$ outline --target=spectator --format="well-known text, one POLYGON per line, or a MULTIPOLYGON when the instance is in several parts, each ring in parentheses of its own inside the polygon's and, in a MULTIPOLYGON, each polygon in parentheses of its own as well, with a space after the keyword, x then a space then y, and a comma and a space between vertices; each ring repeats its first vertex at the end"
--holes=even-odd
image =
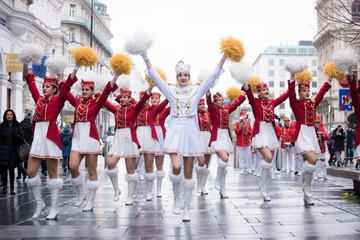
POLYGON ((62 142, 62 154, 63 158, 62 163, 63 171, 65 174, 68 170, 69 163, 69 159, 72 143, 72 133, 70 124, 66 124, 63 130, 60 134, 62 142))
MULTIPOLYGON (((31 124, 32 118, 32 114, 31 112, 27 112, 24 119, 20 122, 20 125, 23 131, 24 138, 27 143, 31 146, 33 140, 32 123, 31 124)), ((25 161, 23 166, 21 162, 18 165, 18 174, 16 179, 21 179, 21 173, 23 176, 24 181, 26 177, 26 170, 25 170, 27 167, 27 161, 25 161)))
POLYGON ((329 165, 330 166, 331 166, 335 165, 334 156, 335 156, 334 147, 334 140, 332 138, 332 134, 335 129, 336 128, 332 127, 328 135, 327 144, 328 151, 330 156, 328 161, 329 165))
POLYGON ((344 142, 346 138, 344 129, 343 129, 341 125, 338 125, 336 129, 334 130, 332 134, 332 138, 334 141, 334 150, 338 167, 342 167, 344 166, 344 162, 342 161, 341 156, 342 151, 344 151, 344 142))
POLYGON ((355 133, 354 129, 350 126, 349 125, 346 131, 346 149, 345 153, 346 159, 345 164, 349 163, 348 162, 348 160, 350 160, 350 164, 353 164, 353 155, 354 147, 355 137, 355 133))

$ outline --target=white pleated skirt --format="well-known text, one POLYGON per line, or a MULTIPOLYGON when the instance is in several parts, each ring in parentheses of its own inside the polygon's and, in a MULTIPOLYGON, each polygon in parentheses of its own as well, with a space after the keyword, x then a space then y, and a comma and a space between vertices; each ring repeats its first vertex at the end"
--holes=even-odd
POLYGON ((319 153, 321 154, 317 154, 316 157, 318 159, 325 159, 326 158, 326 154, 324 153, 319 153))
POLYGON ((30 157, 41 158, 61 159, 62 157, 62 151, 55 142, 47 138, 46 137, 48 130, 49 125, 49 121, 45 121, 41 122, 36 122, 35 124, 35 128, 33 140, 31 147, 30 153, 30 157))
POLYGON ((315 131, 315 127, 313 126, 309 126, 302 124, 300 128, 300 131, 298 136, 295 142, 295 154, 298 155, 302 155, 307 152, 313 152, 316 154, 321 154, 321 151, 319 145, 317 136, 315 131))
POLYGON ((272 151, 279 149, 280 144, 275 131, 273 123, 271 122, 260 121, 259 126, 259 133, 255 135, 252 139, 252 146, 255 148, 261 148, 265 147, 270 149, 272 151))
POLYGON ((229 154, 233 153, 234 147, 230 137, 228 129, 223 129, 219 128, 217 131, 217 140, 211 143, 211 151, 213 152, 217 152, 221 150, 224 150, 229 154))
POLYGON ((209 148, 209 144, 211 136, 211 132, 209 131, 200 131, 201 139, 204 151, 204 154, 211 154, 215 153, 211 148, 210 146, 209 148))
POLYGON ((140 156, 139 151, 137 144, 132 141, 131 133, 130 128, 123 128, 119 129, 116 129, 115 134, 112 145, 109 151, 108 155, 109 157, 124 158, 129 158, 138 157, 140 156))
POLYGON ((167 129, 166 135, 164 143, 163 151, 167 153, 177 153, 182 156, 188 157, 203 156, 204 152, 203 147, 201 143, 201 139, 200 132, 197 125, 197 119, 193 117, 194 118, 172 118, 172 119, 167 129))
POLYGON ((148 126, 137 126, 136 131, 137 137, 141 147, 139 150, 140 153, 150 153, 152 154, 161 152, 160 145, 157 139, 152 138, 151 133, 151 128, 148 124, 148 126))
POLYGON ((75 124, 72 142, 72 146, 71 151, 75 151, 79 153, 80 154, 97 154, 101 153, 101 145, 99 141, 91 137, 90 136, 90 122, 76 122, 75 124))
POLYGON ((164 156, 164 153, 162 151, 164 143, 164 139, 163 130, 161 126, 155 126, 155 128, 158 140, 160 147, 160 151, 159 153, 155 153, 155 156, 164 156))

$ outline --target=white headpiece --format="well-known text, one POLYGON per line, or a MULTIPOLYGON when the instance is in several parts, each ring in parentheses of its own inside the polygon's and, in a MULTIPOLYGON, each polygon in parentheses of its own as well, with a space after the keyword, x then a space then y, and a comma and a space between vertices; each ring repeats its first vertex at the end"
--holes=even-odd
POLYGON ((177 77, 180 72, 184 72, 190 74, 190 65, 186 64, 181 60, 176 64, 175 69, 176 75, 177 77))

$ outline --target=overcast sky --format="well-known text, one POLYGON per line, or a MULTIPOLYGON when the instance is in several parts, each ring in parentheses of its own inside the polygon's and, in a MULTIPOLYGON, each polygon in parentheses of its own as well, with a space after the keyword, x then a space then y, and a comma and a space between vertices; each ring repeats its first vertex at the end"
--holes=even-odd
MULTIPOLYGON (((244 60, 253 63, 258 56, 263 52, 268 45, 297 45, 299 40, 312 40, 316 33, 316 16, 314 0, 259 0, 255 1, 243 0, 184 0, 180 1, 170 0, 130 0, 126 1, 100 0, 108 6, 108 13, 112 19, 111 27, 114 37, 111 42, 111 46, 116 53, 123 51, 123 46, 127 37, 137 31, 147 31, 154 39, 154 44, 148 55, 154 66, 158 67, 166 73, 169 81, 175 82, 175 65, 180 59, 191 65, 191 77, 194 81, 201 70, 215 67, 221 57, 220 48, 220 40, 229 35, 241 40, 244 44, 246 52, 244 60)), ((220 92, 225 93, 226 87, 236 85, 228 73, 229 62, 223 67, 227 73, 222 76, 220 80, 222 88, 220 92)), ((133 61, 141 72, 146 68, 141 56, 132 56, 133 61)))

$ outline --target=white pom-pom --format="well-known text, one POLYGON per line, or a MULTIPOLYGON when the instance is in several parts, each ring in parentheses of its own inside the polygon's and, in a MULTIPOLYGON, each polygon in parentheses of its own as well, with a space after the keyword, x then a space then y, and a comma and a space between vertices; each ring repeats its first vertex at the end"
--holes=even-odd
POLYGON ((77 96, 81 96, 82 92, 82 90, 81 81, 78 81, 74 83, 71 89, 71 91, 73 94, 73 95, 77 96))
POLYGON ((229 70, 232 78, 240 84, 244 84, 246 83, 252 78, 253 74, 253 69, 251 64, 247 62, 242 61, 240 62, 231 62, 233 63, 229 66, 229 70))
POLYGON ((117 84, 120 89, 129 89, 130 87, 130 75, 120 75, 117 81, 117 84))
POLYGON ((151 47, 154 42, 152 36, 145 32, 137 32, 133 34, 134 35, 128 37, 125 43, 124 47, 124 51, 130 54, 136 55, 140 54, 147 52, 147 50, 151 48, 151 47))
POLYGON ((86 81, 94 81, 95 84, 97 82, 99 77, 94 71, 91 70, 89 71, 82 72, 78 78, 78 79, 86 81))
POLYGON ((198 81, 201 83, 203 83, 205 79, 209 77, 211 73, 211 70, 209 69, 204 69, 200 71, 198 75, 198 81))
POLYGON ((357 59, 357 54, 355 50, 355 49, 348 47, 350 48, 348 48, 344 50, 339 50, 335 52, 332 56, 332 59, 336 65, 336 66, 339 70, 344 72, 348 70, 349 67, 352 67, 356 65, 357 59))
POLYGON ((304 70, 308 68, 308 65, 305 59, 300 59, 298 58, 296 59, 297 58, 286 61, 285 66, 285 70, 291 73, 292 74, 298 73, 303 71, 304 70))
POLYGON ((114 77, 109 74, 106 75, 104 75, 100 76, 95 84, 96 88, 96 90, 102 92, 110 80, 111 81, 113 78, 114 77))
POLYGON ((31 62, 32 60, 33 64, 39 65, 41 62, 41 60, 44 55, 45 54, 43 49, 39 46, 35 44, 26 44, 20 51, 18 57, 19 61, 23 64, 25 65, 30 62, 31 62))
POLYGON ((50 72, 52 73, 59 74, 67 67, 67 59, 62 55, 56 54, 58 55, 53 55, 51 56, 47 59, 45 64, 50 72))

